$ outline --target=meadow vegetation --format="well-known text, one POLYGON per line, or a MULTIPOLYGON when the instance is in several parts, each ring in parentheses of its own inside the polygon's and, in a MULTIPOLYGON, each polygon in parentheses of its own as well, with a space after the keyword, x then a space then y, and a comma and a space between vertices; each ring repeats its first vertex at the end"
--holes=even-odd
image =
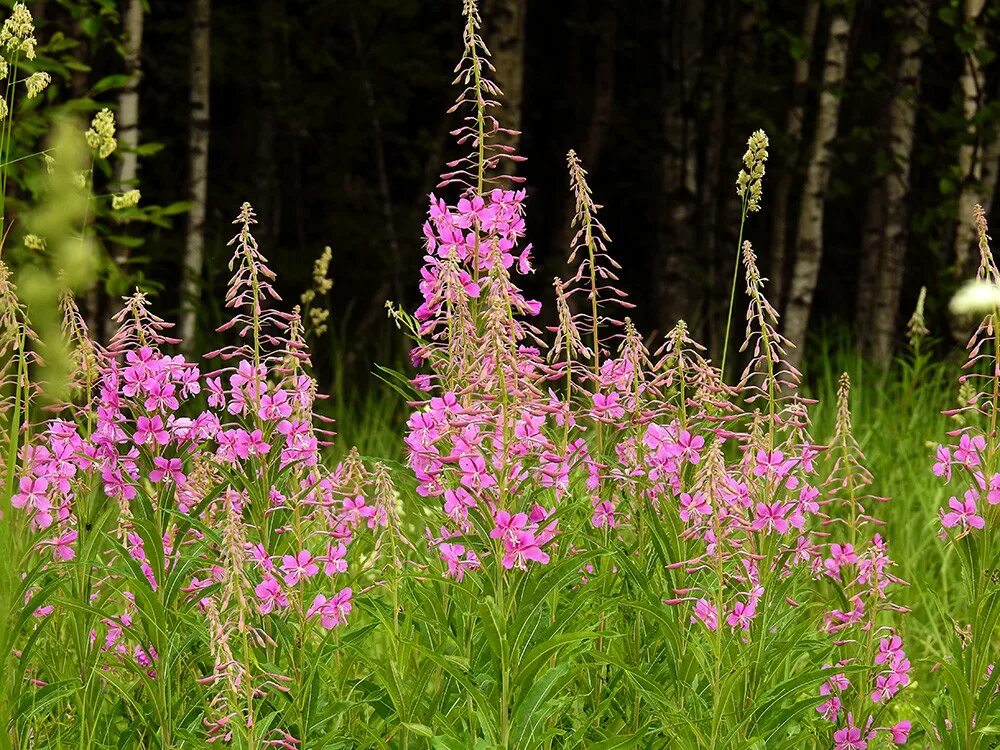
MULTIPOLYGON (((770 748, 992 747, 1000 728, 997 622, 1000 618, 1000 371, 996 307, 983 311, 964 362, 935 360, 921 308, 910 321, 908 349, 889 369, 870 367, 834 341, 796 370, 753 246, 741 238, 736 250, 729 322, 746 336, 715 365, 681 320, 661 341, 649 341, 632 324, 610 238, 578 155, 566 155, 575 215, 567 279, 554 279, 548 327, 519 282, 533 272, 526 195, 496 116, 499 102, 474 0, 465 0, 464 55, 456 71, 455 138, 469 153, 448 165, 429 203, 418 309, 389 305, 389 313, 411 348, 407 366, 379 368, 376 389, 338 382, 329 402, 318 391, 307 342, 323 325, 329 254, 317 265, 316 290, 295 307, 280 300, 249 202, 236 213, 220 349, 189 357, 142 290, 127 296, 106 345, 91 338, 73 292, 87 292, 86 260, 99 202, 111 211, 137 209, 138 193, 94 196, 92 173, 115 148, 112 113, 99 112, 88 131, 64 123, 38 158, 39 204, 25 219, 42 262, 0 266, 0 387, 4 462, 0 560, 0 748, 234 747, 531 750, 562 748, 770 748), (745 317, 736 310, 737 289, 746 289, 745 317)), ((37 72, 20 79, 17 63, 35 54, 30 15, 20 4, 0 34, 9 61, 8 116, 44 82, 37 72)), ((767 206, 767 135, 753 133, 735 186, 746 223, 767 206)), ((981 282, 1000 282, 982 209, 976 210, 981 282)))

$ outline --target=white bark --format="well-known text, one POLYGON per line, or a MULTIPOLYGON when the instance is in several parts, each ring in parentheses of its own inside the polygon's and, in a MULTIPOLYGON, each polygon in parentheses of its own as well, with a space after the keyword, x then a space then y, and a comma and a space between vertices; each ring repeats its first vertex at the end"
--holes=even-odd
POLYGON ((846 70, 851 24, 842 5, 834 9, 830 25, 822 79, 823 87, 819 99, 815 129, 798 222, 798 243, 785 319, 786 335, 797 347, 789 352, 788 359, 793 366, 799 367, 823 254, 823 223, 826 193, 832 164, 832 143, 837 134, 841 99, 839 89, 843 82, 846 70))
POLYGON ((129 77, 119 96, 117 119, 117 129, 119 162, 116 174, 117 189, 124 189, 133 185, 137 175, 137 157, 136 150, 139 140, 139 89, 142 76, 141 57, 143 33, 144 11, 142 0, 127 0, 127 6, 122 19, 124 56, 126 73, 129 77))
POLYGON ((204 231, 207 191, 207 175, 209 151, 210 116, 210 28, 211 0, 193 0, 193 13, 191 35, 191 81, 189 143, 189 199, 191 203, 187 226, 181 298, 182 307, 180 333, 187 351, 193 346, 201 294, 204 257, 204 231))
POLYGON ((872 338, 871 355, 878 364, 887 365, 891 358, 904 271, 908 231, 909 214, 907 210, 917 111, 921 86, 922 56, 930 9, 928 0, 908 0, 901 21, 900 55, 894 94, 889 104, 889 134, 892 157, 892 168, 885 178, 886 216, 883 247, 879 264, 879 272, 871 324, 872 338))
POLYGON ((965 55, 965 63, 959 84, 962 95, 964 115, 968 130, 958 154, 959 172, 962 178, 957 206, 957 224, 954 247, 955 267, 959 274, 963 275, 976 265, 971 252, 975 242, 976 230, 972 218, 974 205, 984 202, 981 192, 982 166, 981 149, 974 120, 983 102, 984 77, 981 64, 975 52, 982 45, 982 33, 979 22, 986 0, 964 0, 964 13, 966 24, 974 29, 973 49, 965 55))
MULTIPOLYGON (((141 55, 143 35, 144 9, 142 0, 126 0, 127 4, 122 19, 124 64, 128 80, 120 92, 117 113, 118 161, 116 166, 114 190, 120 193, 135 186, 138 174, 138 156, 136 152, 140 135, 140 85, 142 77, 141 55)), ((130 252, 129 246, 117 244, 111 247, 113 261, 120 271, 125 274, 130 252)), ((105 319, 105 331, 114 330, 111 319, 120 307, 119 301, 113 298, 108 301, 105 319)))
POLYGON ((771 250, 771 300, 778 310, 783 310, 787 274, 787 253, 789 214, 789 201, 797 159, 802 138, 805 109, 805 90, 808 83, 820 7, 818 0, 809 0, 804 11, 802 34, 802 40, 809 50, 808 54, 795 60, 792 81, 793 102, 787 114, 786 133, 791 145, 786 166, 778 176, 775 193, 771 250))

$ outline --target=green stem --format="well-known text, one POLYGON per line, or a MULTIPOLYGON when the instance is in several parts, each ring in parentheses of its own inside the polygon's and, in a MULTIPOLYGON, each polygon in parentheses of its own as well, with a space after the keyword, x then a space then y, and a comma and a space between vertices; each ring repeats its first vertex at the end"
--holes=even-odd
POLYGON ((735 295, 740 265, 744 228, 748 210, 748 199, 744 196, 742 206, 740 228, 738 238, 736 255, 733 272, 729 305, 720 371, 723 380, 725 382, 727 357, 735 302, 735 295))

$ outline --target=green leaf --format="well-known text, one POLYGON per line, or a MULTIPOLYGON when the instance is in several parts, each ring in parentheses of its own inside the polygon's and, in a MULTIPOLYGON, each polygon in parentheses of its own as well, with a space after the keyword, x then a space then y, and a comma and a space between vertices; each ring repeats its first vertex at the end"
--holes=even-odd
POLYGON ((432 729, 426 725, 417 723, 402 722, 401 725, 402 726, 415 734, 426 737, 434 737, 434 733, 432 729))
POLYGON ((561 664, 544 673, 542 677, 535 682, 515 708, 512 719, 510 741, 511 746, 523 750, 534 750, 542 741, 540 731, 551 717, 550 711, 546 710, 549 699, 576 676, 568 664, 561 664))

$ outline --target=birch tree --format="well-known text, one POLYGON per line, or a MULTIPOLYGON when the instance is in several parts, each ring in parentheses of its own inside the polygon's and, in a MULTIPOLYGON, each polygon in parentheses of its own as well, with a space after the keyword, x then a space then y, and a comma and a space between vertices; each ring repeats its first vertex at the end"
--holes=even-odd
POLYGON ((959 148, 958 165, 961 183, 957 205, 956 228, 954 247, 955 268, 960 275, 970 271, 974 262, 971 250, 976 238, 976 228, 971 218, 976 204, 989 205, 981 193, 982 168, 983 164, 979 131, 976 125, 976 117, 983 103, 984 85, 984 71, 978 54, 983 42, 983 34, 980 21, 987 0, 964 0, 963 5, 965 26, 972 36, 971 47, 965 51, 963 71, 959 81, 967 132, 959 148))
MULTIPOLYGON (((127 80, 119 95, 117 118, 119 153, 115 174, 115 191, 120 192, 134 187, 138 176, 138 147, 140 132, 140 85, 142 77, 142 53, 143 27, 145 11, 143 0, 127 0, 122 20, 123 44, 123 55, 127 80)), ((125 273, 130 254, 128 245, 115 243, 111 249, 113 261, 119 272, 125 273)), ((105 323, 105 330, 112 330, 110 320, 119 307, 114 295, 108 307, 105 323)))
POLYGON ((806 102, 806 89, 808 84, 820 7, 818 0, 808 0, 805 5, 799 49, 795 54, 792 81, 792 103, 787 113, 785 135, 788 141, 787 152, 787 166, 778 172, 775 191, 771 243, 771 294, 773 302, 779 310, 783 309, 787 275, 787 257, 790 203, 790 195, 803 134, 806 102))
POLYGON ((882 247, 879 256, 877 282, 870 326, 859 320, 859 324, 871 331, 870 354, 877 363, 885 365, 891 360, 909 233, 909 192, 918 104, 921 86, 922 58, 930 9, 928 0, 906 0, 896 18, 898 26, 898 63, 896 69, 894 91, 889 103, 889 142, 893 166, 885 177, 885 221, 882 247))
POLYGON ((785 319, 787 337, 798 347, 789 352, 789 363, 796 367, 800 366, 804 343, 823 254, 823 223, 826 195, 832 164, 832 144, 837 134, 840 113, 841 89, 846 71, 851 27, 851 15, 846 4, 838 3, 832 9, 822 76, 822 87, 817 108, 816 122, 798 220, 797 249, 793 270, 785 319))
POLYGON ((180 334, 188 351, 193 347, 201 295, 204 258, 204 230, 206 209, 210 122, 210 64, 211 0, 192 0, 191 51, 191 86, 190 101, 188 197, 191 203, 187 224, 182 284, 182 305, 180 325, 180 334))

